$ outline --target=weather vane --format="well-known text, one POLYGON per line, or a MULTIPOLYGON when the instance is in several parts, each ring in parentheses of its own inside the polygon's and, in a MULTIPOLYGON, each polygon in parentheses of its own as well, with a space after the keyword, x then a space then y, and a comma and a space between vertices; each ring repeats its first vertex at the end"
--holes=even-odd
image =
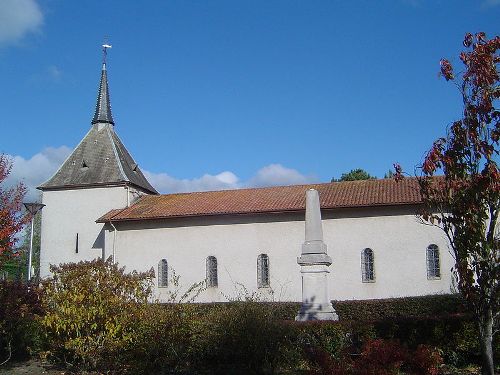
POLYGON ((108 38, 106 35, 104 38, 104 41, 102 45, 103 49, 103 64, 106 64, 107 50, 108 48, 112 48, 112 45, 108 44, 108 38))

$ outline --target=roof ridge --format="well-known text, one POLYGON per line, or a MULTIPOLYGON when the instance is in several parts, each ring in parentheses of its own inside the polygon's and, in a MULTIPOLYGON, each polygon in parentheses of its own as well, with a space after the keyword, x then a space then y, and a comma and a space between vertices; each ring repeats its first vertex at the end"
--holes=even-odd
POLYGON ((130 180, 126 175, 123 169, 116 147, 114 140, 111 134, 111 130, 110 127, 107 127, 106 131, 112 147, 115 158, 117 164, 124 181, 130 182, 130 180))

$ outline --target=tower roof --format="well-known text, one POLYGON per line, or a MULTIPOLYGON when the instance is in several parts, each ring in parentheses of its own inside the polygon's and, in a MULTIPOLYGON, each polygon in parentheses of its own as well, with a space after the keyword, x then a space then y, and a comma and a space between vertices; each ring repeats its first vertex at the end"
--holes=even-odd
MULTIPOLYGON (((100 83, 95 113, 92 122, 92 127, 59 169, 50 179, 37 188, 41 190, 52 190, 84 188, 103 186, 118 186, 129 185, 137 187, 148 193, 158 194, 148 181, 117 135, 114 129, 114 123, 111 112, 106 67, 106 63, 104 60, 102 68, 100 83)), ((106 46, 103 53, 106 57, 106 46)))
POLYGON ((103 61, 102 67, 101 76, 98 94, 96 105, 95 113, 91 124, 102 123, 108 123, 114 125, 114 121, 112 115, 110 101, 108 84, 107 77, 106 63, 103 61))
POLYGON ((54 175, 39 187, 40 190, 52 190, 107 186, 133 185, 149 193, 157 194, 156 190, 150 184, 115 132, 111 124, 95 124, 85 136, 72 153, 54 175))

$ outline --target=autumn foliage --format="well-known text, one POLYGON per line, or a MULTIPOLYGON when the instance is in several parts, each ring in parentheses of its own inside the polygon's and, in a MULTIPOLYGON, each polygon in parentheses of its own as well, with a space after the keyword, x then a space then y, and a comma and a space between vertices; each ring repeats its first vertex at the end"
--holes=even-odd
POLYGON ((0 363, 12 359, 18 360, 26 358, 34 352, 40 349, 41 339, 41 334, 38 322, 38 318, 43 315, 40 299, 40 291, 36 286, 16 281, 2 280, 0 283, 0 363))
MULTIPOLYGON (((455 261, 455 279, 459 290, 464 297, 477 320, 480 333, 483 359, 483 374, 493 374, 492 336, 500 304, 500 230, 498 221, 500 212, 500 176, 499 167, 500 111, 495 107, 500 97, 500 79, 499 74, 500 54, 500 36, 489 39, 481 32, 474 35, 467 33, 462 44, 467 49, 459 55, 463 68, 463 72, 455 73, 453 66, 447 59, 440 60, 441 74, 447 81, 453 81, 459 88, 463 103, 462 118, 453 122, 448 128, 447 135, 436 140, 425 156, 418 179, 422 198, 426 208, 421 217, 429 223, 441 227, 448 238, 455 261)), ((396 166, 397 178, 401 178, 401 168, 396 166)))
POLYGON ((16 234, 21 231, 26 222, 26 217, 21 212, 23 199, 26 193, 26 187, 21 183, 9 188, 4 188, 5 182, 11 171, 12 167, 12 161, 6 156, 0 153, 0 269, 8 259, 14 255, 14 247, 17 241, 16 234))
POLYGON ((41 322, 47 338, 48 354, 55 362, 69 363, 81 369, 96 369, 118 371, 122 364, 120 356, 137 337, 140 318, 151 296, 153 271, 140 273, 136 272, 127 273, 109 258, 105 261, 100 259, 75 263, 68 263, 57 266, 52 265, 50 269, 52 276, 43 282, 43 306, 47 310, 41 322))

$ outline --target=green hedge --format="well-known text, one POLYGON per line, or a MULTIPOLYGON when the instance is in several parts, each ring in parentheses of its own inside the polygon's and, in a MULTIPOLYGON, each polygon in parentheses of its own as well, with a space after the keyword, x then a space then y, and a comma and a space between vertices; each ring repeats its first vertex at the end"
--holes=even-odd
MULTIPOLYGON (((341 321, 351 320, 356 321, 372 321, 391 318, 406 317, 427 317, 444 316, 452 314, 461 314, 466 313, 466 309, 462 299, 458 294, 448 294, 446 295, 436 295, 382 299, 360 300, 331 301, 341 321)), ((279 319, 288 320, 293 320, 298 312, 301 304, 297 302, 259 302, 271 308, 275 317, 279 319)), ((213 309, 231 305, 238 302, 224 302, 220 303, 207 303, 191 304, 199 314, 205 314, 213 309)), ((163 304, 167 309, 169 304, 163 304)))
POLYGON ((425 296, 367 300, 331 301, 339 316, 340 320, 349 320, 364 321, 377 320, 389 318, 410 317, 444 316, 452 314, 465 313, 466 309, 463 300, 459 295, 453 294, 454 295, 433 295, 425 296))
POLYGON ((238 302, 180 305, 163 305, 163 310, 179 309, 186 312, 179 315, 191 317, 183 323, 190 324, 192 345, 185 351, 185 363, 200 368, 204 366, 214 369, 224 363, 233 368, 240 366, 256 373, 276 368, 292 368, 303 365, 308 349, 316 353, 323 353, 332 361, 342 361, 360 354, 368 342, 379 339, 395 342, 410 351, 418 351, 422 345, 437 349, 447 363, 457 366, 479 362, 479 353, 477 331, 471 317, 464 313, 464 307, 459 297, 455 295, 432 296, 360 301, 335 301, 334 305, 340 316, 340 321, 295 322, 294 318, 300 307, 300 303, 272 303, 238 302), (274 344, 279 343, 279 351, 274 344), (259 371, 259 362, 262 366, 259 371))

